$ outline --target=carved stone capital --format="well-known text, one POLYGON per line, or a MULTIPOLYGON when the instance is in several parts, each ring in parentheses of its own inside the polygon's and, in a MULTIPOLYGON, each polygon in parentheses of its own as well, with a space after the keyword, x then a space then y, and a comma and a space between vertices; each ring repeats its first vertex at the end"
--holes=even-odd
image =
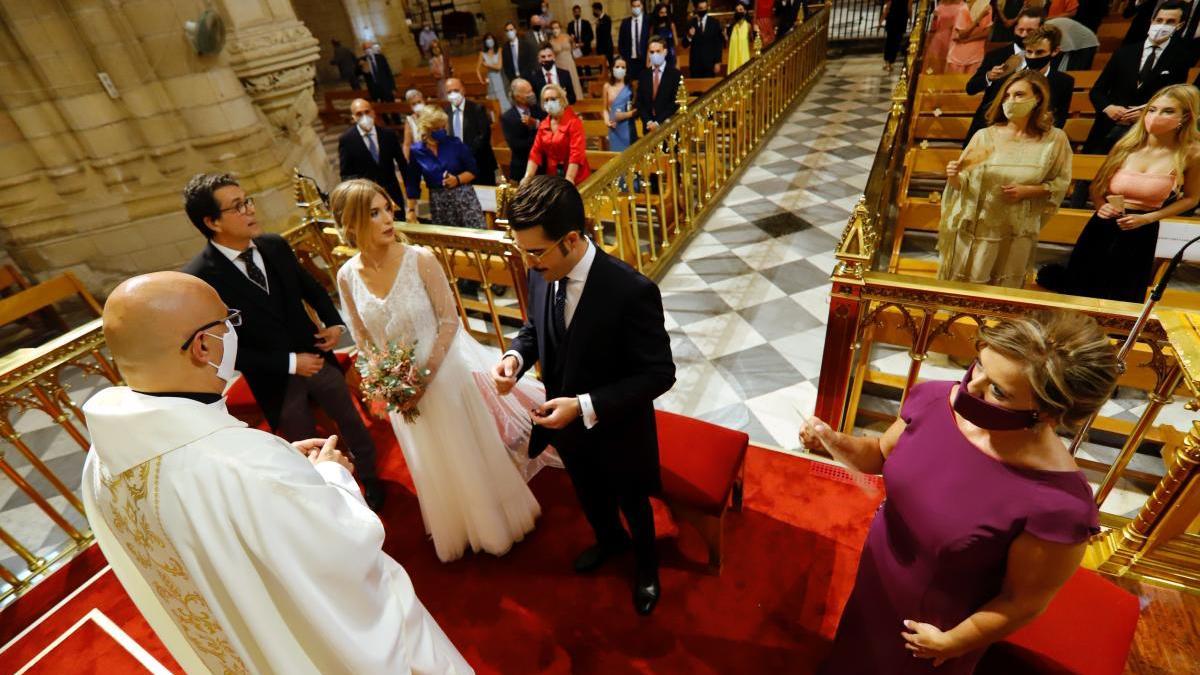
POLYGON ((319 57, 319 43, 306 26, 293 18, 284 21, 237 30, 232 35, 227 48, 231 66, 254 103, 263 111, 277 135, 296 136, 300 129, 313 123, 317 111, 313 101, 314 63, 319 57))

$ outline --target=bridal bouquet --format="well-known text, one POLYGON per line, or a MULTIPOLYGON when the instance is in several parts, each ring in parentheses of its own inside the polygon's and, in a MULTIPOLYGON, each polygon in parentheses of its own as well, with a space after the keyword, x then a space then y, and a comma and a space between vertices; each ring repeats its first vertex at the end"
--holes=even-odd
POLYGON ((430 374, 428 369, 419 368, 414 360, 416 343, 409 345, 393 342, 383 349, 369 347, 361 351, 355 365, 361 378, 361 388, 365 397, 370 403, 383 407, 388 411, 400 413, 406 422, 411 423, 419 417, 419 410, 411 403, 423 389, 430 374))

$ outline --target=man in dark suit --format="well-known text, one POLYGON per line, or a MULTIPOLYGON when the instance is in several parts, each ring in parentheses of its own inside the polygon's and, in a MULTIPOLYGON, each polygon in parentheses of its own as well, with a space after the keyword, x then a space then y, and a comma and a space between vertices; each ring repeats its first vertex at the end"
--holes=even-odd
POLYGON ((404 191, 397 176, 397 170, 403 175, 408 169, 399 136, 393 130, 375 125, 376 117, 371 103, 363 99, 355 99, 351 104, 351 113, 355 123, 339 137, 338 150, 340 175, 342 180, 354 178, 366 178, 382 186, 395 203, 398 213, 404 214, 404 191))
POLYGON ((1196 57, 1185 40, 1175 34, 1184 19, 1184 8, 1179 2, 1166 2, 1159 8, 1153 19, 1149 35, 1144 41, 1124 44, 1116 51, 1105 66, 1088 94, 1095 110, 1095 120, 1083 147, 1086 154, 1106 154, 1125 131, 1137 120, 1141 109, 1155 92, 1168 85, 1186 82, 1188 71, 1196 57))
POLYGON ((475 160, 478 171, 475 181, 477 185, 494 186, 497 164, 491 142, 491 119, 487 109, 475 102, 467 100, 462 82, 457 78, 449 78, 444 82, 448 104, 443 108, 449 119, 448 132, 462 140, 470 150, 475 160))
POLYGON ((517 78, 530 78, 536 69, 536 55, 538 46, 533 46, 525 36, 520 35, 514 23, 508 22, 505 26, 506 41, 501 45, 502 59, 502 67, 506 77, 510 82, 517 78))
POLYGON ((776 39, 779 39, 787 35, 793 28, 800 12, 804 0, 775 0, 773 8, 773 12, 776 18, 776 28, 777 32, 776 39))
POLYGON ((381 52, 378 44, 364 43, 364 54, 360 59, 364 64, 364 69, 366 74, 368 89, 374 101, 395 102, 395 80, 387 58, 381 52))
POLYGON ((605 56, 611 66, 614 56, 612 37, 612 20, 606 13, 602 3, 595 1, 592 5, 593 16, 595 20, 595 49, 597 54, 605 56))
POLYGON ((593 29, 591 24, 587 19, 582 19, 582 10, 580 5, 574 5, 572 9, 573 14, 573 18, 568 25, 568 33, 581 50, 582 54, 586 56, 592 54, 593 29))
POLYGON ((340 78, 352 89, 358 89, 360 85, 359 78, 359 62, 354 53, 337 39, 332 39, 331 43, 333 48, 333 57, 329 64, 338 68, 340 78))
POLYGON ((699 0, 695 4, 695 14, 682 40, 684 46, 690 48, 689 57, 689 69, 691 77, 704 78, 714 77, 719 72, 726 38, 718 20, 708 17, 709 4, 707 0, 699 0))
POLYGON ((618 43, 618 51, 628 64, 627 82, 637 81, 645 68, 646 57, 651 33, 647 19, 643 14, 643 5, 642 0, 631 0, 631 16, 622 20, 619 30, 618 43))
MULTIPOLYGON (((1054 69, 1052 62, 1058 54, 1061 41, 1061 32, 1053 26, 1046 25, 1036 30, 1025 38, 1024 60, 1016 72, 1027 69, 1037 71, 1047 77, 1050 90, 1050 104, 1054 117, 1054 125, 1062 129, 1068 117, 1074 86, 1074 79, 1071 75, 1054 69)), ((975 133, 987 126, 987 113, 1002 87, 1002 83, 997 83, 984 89, 983 97, 976 111, 964 142, 964 146, 969 142, 975 133)))
POLYGON ((337 424, 339 433, 353 455, 357 476, 363 482, 367 504, 378 511, 384 496, 375 469, 376 448, 354 404, 343 375, 332 352, 346 327, 326 290, 302 268, 287 242, 278 235, 264 234, 255 217, 253 201, 229 174, 199 174, 191 179, 184 190, 185 210, 193 225, 205 236, 209 244, 181 270, 203 280, 216 289, 225 305, 241 311, 236 363, 273 431, 291 442, 317 437, 310 401, 315 401, 337 424), (325 327, 319 329, 310 318, 303 303, 313 308, 325 327))
POLYGON ((655 130, 678 110, 676 99, 681 77, 678 69, 666 63, 667 51, 665 41, 657 35, 649 41, 648 51, 651 67, 643 72, 640 78, 637 93, 637 108, 643 124, 643 133, 647 134, 655 130))
POLYGON ((532 86, 526 79, 518 78, 510 83, 509 93, 512 106, 501 115, 502 130, 507 144, 511 151, 511 161, 508 174, 511 181, 518 181, 525 176, 529 153, 532 148, 539 122, 546 117, 546 113, 540 107, 532 86))
POLYGON ((995 88, 1006 78, 1022 66, 1024 55, 1024 40, 1043 26, 1044 17, 1039 9, 1023 8, 1017 16, 1013 30, 1015 36, 1013 42, 989 51, 985 54, 984 58, 966 85, 966 93, 972 95, 995 88))
POLYGON ((539 97, 543 87, 547 84, 552 83, 558 84, 566 91, 569 104, 574 104, 576 100, 576 93, 573 88, 572 79, 569 72, 561 68, 557 68, 553 48, 546 44, 538 52, 539 67, 530 81, 539 97))
POLYGON ((595 570, 611 556, 632 547, 637 561, 632 600, 638 614, 650 614, 660 596, 653 516, 648 496, 662 490, 653 400, 671 388, 676 378, 658 286, 623 262, 608 255, 586 238, 583 201, 572 183, 555 176, 537 176, 517 191, 508 214, 515 238, 529 265, 528 320, 492 372, 499 393, 508 394, 520 377, 539 361, 548 401, 531 415, 534 426, 529 446, 530 456, 537 456, 550 443, 557 449, 573 482, 580 505, 595 534, 596 544, 579 554, 574 566, 579 574, 595 570), (629 527, 628 533, 619 518, 622 512, 629 527))

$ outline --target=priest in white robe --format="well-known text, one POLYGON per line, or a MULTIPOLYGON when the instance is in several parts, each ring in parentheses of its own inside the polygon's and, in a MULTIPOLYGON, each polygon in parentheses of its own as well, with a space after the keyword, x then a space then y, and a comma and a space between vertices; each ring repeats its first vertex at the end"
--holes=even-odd
POLYGON ((322 438, 293 445, 271 434, 249 428, 226 412, 221 392, 233 373, 238 318, 206 283, 189 275, 164 271, 131 279, 117 287, 104 306, 103 323, 107 344, 129 386, 109 388, 95 395, 84 407, 93 445, 84 467, 83 500, 98 543, 125 589, 173 656, 188 673, 473 673, 469 666, 418 599, 404 568, 382 551, 385 528, 364 502, 345 457, 322 438))

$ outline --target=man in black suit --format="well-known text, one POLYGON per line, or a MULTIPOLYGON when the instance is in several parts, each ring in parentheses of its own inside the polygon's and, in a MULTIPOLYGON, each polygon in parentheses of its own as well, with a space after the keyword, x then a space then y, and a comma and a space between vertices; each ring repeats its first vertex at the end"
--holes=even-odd
POLYGON ((608 255, 586 237, 582 198, 570 181, 554 176, 536 176, 518 190, 508 213, 515 239, 529 263, 528 320, 492 372, 498 392, 506 395, 522 375, 540 361, 548 401, 532 414, 533 430, 528 450, 534 458, 550 443, 558 450, 597 542, 577 557, 574 566, 579 574, 595 570, 609 557, 632 547, 637 561, 632 601, 638 614, 650 614, 660 596, 653 515, 648 496, 662 490, 653 400, 671 388, 676 378, 658 286, 623 262, 608 255), (629 526, 628 533, 620 522, 621 512, 629 526))
POLYGON ((404 191, 397 176, 397 170, 403 175, 408 169, 399 136, 393 130, 375 125, 376 119, 372 104, 364 99, 355 99, 351 104, 351 113, 355 123, 339 137, 338 147, 339 165, 341 179, 366 178, 382 186, 395 203, 398 213, 404 214, 404 191))
POLYGON ((536 69, 536 55, 538 47, 519 33, 513 22, 507 22, 505 26, 506 41, 501 45, 502 59, 502 67, 506 77, 510 82, 516 78, 530 78, 536 69))
POLYGON ((777 39, 784 37, 792 30, 799 14, 804 0, 775 0, 773 8, 773 12, 776 18, 777 39))
POLYGON ((539 122, 546 117, 546 113, 540 107, 532 86, 526 79, 518 78, 510 83, 509 93, 512 106, 501 115, 502 132, 511 151, 511 161, 508 174, 511 181, 518 181, 525 176, 529 153, 532 148, 539 122))
POLYGON ((1083 148, 1086 154, 1106 154, 1124 133, 1138 118, 1141 109, 1155 92, 1168 85, 1186 82, 1188 71, 1196 57, 1185 40, 1174 34, 1183 23, 1185 7, 1179 2, 1168 2, 1160 6, 1152 21, 1147 39, 1140 42, 1123 44, 1108 61, 1088 94, 1095 110, 1095 119, 1083 148))
POLYGON ((676 99, 681 77, 678 69, 666 63, 667 51, 665 42, 660 36, 654 36, 649 42, 648 50, 651 67, 643 72, 639 80, 637 95, 637 108, 643 124, 643 133, 647 134, 655 130, 678 110, 676 99))
POLYGON ((547 84, 552 83, 558 84, 566 91, 569 104, 574 104, 576 100, 576 93, 573 88, 572 79, 569 72, 561 68, 557 68, 554 52, 552 47, 547 44, 542 46, 538 53, 539 67, 530 81, 539 97, 543 87, 547 84))
POLYGON ((367 80, 368 89, 374 101, 395 102, 395 80, 387 58, 382 54, 378 45, 370 43, 364 43, 364 55, 359 60, 363 61, 367 80))
POLYGON ((583 55, 590 55, 592 52, 593 30, 591 23, 588 20, 582 19, 582 10, 580 5, 574 5, 572 9, 573 14, 573 18, 568 25, 568 33, 571 37, 574 43, 578 45, 583 55))
MULTIPOLYGON (((1047 77, 1050 90, 1050 106, 1053 113, 1055 126, 1061 128, 1065 125, 1069 112, 1074 86, 1074 79, 1071 75, 1054 69, 1052 62, 1059 52, 1062 34, 1056 27, 1045 25, 1025 37, 1022 65, 1016 71, 1028 69, 1037 71, 1047 77)), ((976 111, 964 142, 964 147, 976 133, 987 125, 987 113, 1002 87, 1002 82, 987 87, 984 91, 983 97, 976 111)))
POLYGON ((593 16, 595 20, 595 49, 597 54, 605 56, 611 66, 614 56, 612 37, 612 19, 606 14, 602 2, 594 2, 592 6, 593 16))
POLYGON ((253 201, 229 174, 199 174, 191 179, 184 190, 185 210, 193 225, 205 236, 209 244, 181 270, 205 281, 217 291, 227 306, 241 310, 236 363, 273 431, 291 442, 317 437, 309 400, 315 401, 336 422, 340 436, 353 455, 357 476, 363 482, 367 503, 376 511, 382 506, 383 494, 375 469, 376 448, 356 408, 332 351, 346 327, 326 290, 302 268, 287 242, 276 234, 264 234, 255 217, 253 201), (305 310, 306 302, 326 326, 318 330, 305 310))
POLYGON ((333 48, 333 57, 329 64, 338 68, 340 78, 352 89, 358 89, 360 85, 359 80, 359 62, 354 53, 337 39, 332 39, 331 43, 333 48))
POLYGON ((628 64, 627 82, 637 81, 645 68, 646 57, 651 33, 647 19, 643 14, 643 5, 642 0, 631 0, 631 16, 622 20, 619 30, 618 43, 618 51, 628 64))
POLYGON ((1017 15, 1013 30, 1015 36, 1011 45, 1007 44, 987 52, 966 86, 966 93, 972 95, 995 88, 1007 77, 1023 66, 1025 39, 1043 26, 1044 18, 1040 9, 1024 8, 1017 15))
POLYGON ((443 108, 449 119, 448 132, 462 140, 470 150, 475 160, 478 171, 475 181, 477 185, 494 186, 497 164, 491 142, 491 119, 487 109, 475 102, 467 100, 462 82, 457 78, 448 78, 445 83, 445 87, 448 104, 443 108))
POLYGON ((725 41, 724 33, 719 22, 708 16, 709 4, 707 0, 698 0, 695 4, 695 14, 682 40, 684 46, 690 48, 689 58, 690 77, 709 78, 716 76, 720 69, 725 41))

